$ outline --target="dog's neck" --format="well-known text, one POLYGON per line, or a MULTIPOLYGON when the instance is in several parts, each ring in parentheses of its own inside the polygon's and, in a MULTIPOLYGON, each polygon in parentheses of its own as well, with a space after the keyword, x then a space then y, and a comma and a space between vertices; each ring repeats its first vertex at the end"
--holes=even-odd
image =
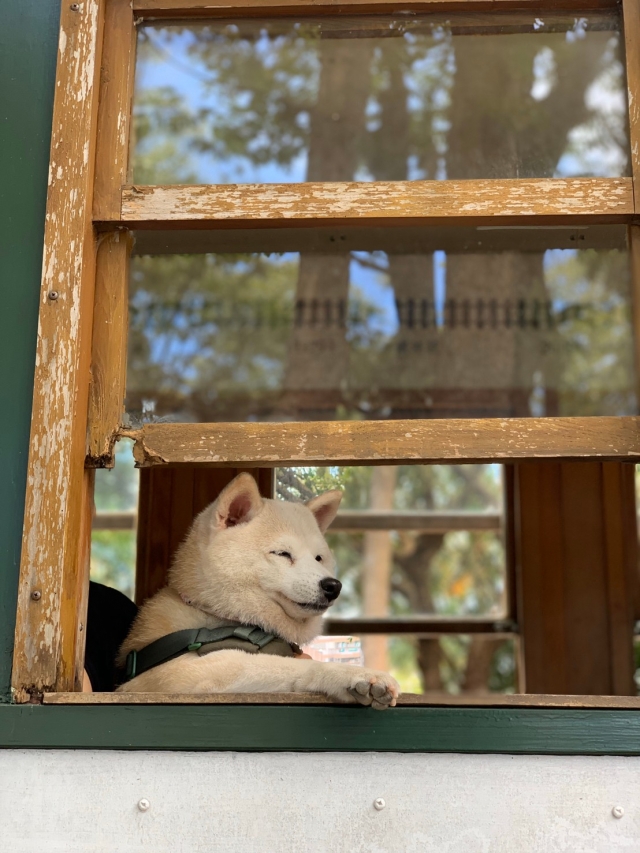
POLYGON ((189 597, 182 593, 179 593, 179 596, 183 603, 196 609, 199 610, 209 616, 216 618, 221 618, 216 614, 204 607, 194 599, 189 597))
MULTIPOLYGON (((191 611, 193 615, 198 613, 202 614, 203 627, 213 627, 217 624, 227 624, 234 621, 240 624, 253 624, 286 640, 301 645, 305 644, 319 633, 320 626, 318 618, 314 616, 313 625, 305 624, 288 624, 285 629, 273 615, 265 614, 263 618, 252 618, 245 615, 244 619, 240 619, 236 616, 225 616, 215 612, 199 602, 196 598, 168 586, 167 591, 179 602, 191 611)), ((189 618, 189 625, 191 626, 192 617, 189 618)), ((273 608, 278 606, 272 603, 273 608)))

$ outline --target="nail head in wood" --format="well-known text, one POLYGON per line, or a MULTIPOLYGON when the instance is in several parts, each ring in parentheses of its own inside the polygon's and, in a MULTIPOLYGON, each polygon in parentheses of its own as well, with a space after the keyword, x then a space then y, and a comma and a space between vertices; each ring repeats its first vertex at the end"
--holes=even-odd
POLYGON ((70 10, 75 12, 79 11, 80 7, 80 4, 76 3, 72 3, 71 5, 70 3, 70 10))
POLYGON ((32 600, 34 601, 38 601, 40 600, 42 595, 40 590, 34 590, 31 595, 32 600))
POLYGON ((50 301, 54 301, 58 300, 59 296, 59 292, 57 291, 53 290, 48 293, 48 298, 50 301))

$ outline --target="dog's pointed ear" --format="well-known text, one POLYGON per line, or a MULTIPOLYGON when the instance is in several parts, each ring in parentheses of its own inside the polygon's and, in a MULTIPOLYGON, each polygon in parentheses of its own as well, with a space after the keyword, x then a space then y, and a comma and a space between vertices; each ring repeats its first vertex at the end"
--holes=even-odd
POLYGON ((313 498, 306 503, 306 507, 312 512, 322 533, 324 534, 336 516, 343 494, 341 490, 330 490, 319 495, 313 498))
POLYGON ((260 495, 256 481, 253 476, 247 473, 241 473, 226 486, 220 494, 216 502, 214 524, 219 529, 224 529, 248 522, 254 518, 263 507, 263 499, 260 495))

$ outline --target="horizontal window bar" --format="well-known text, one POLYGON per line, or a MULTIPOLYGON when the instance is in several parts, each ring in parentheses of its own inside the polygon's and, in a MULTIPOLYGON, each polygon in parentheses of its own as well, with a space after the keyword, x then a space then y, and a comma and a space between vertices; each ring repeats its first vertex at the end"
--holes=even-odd
POLYGON ((589 417, 546 418, 397 420, 379 421, 335 421, 272 423, 217 423, 201 424, 153 423, 136 430, 122 429, 118 436, 134 439, 134 456, 139 467, 152 467, 156 465, 203 465, 217 467, 271 467, 305 465, 423 464, 555 459, 575 460, 584 459, 635 461, 640 457, 640 419, 636 417, 589 417))
POLYGON ((627 230, 624 225, 548 226, 533 225, 517 227, 481 226, 477 228, 466 226, 419 226, 396 228, 363 226, 340 228, 328 226, 317 228, 286 227, 223 229, 173 229, 168 225, 161 229, 134 229, 133 256, 220 253, 307 253, 332 257, 339 252, 383 252, 396 255, 421 255, 440 250, 450 255, 465 254, 488 255, 502 252, 539 253, 554 249, 589 250, 627 249, 627 230))
MULTIPOLYGON (((409 0, 401 3, 387 0, 291 0, 235 0, 231 4, 227 0, 133 0, 133 12, 146 20, 199 17, 211 17, 247 15, 265 17, 285 14, 290 15, 311 14, 318 15, 335 13, 339 9, 342 14, 388 13, 400 10, 406 11, 455 13, 457 18, 465 13, 489 12, 493 14, 514 10, 524 13, 540 15, 546 12, 554 13, 558 8, 557 0, 409 0)), ((562 0, 562 11, 585 12, 615 10, 617 6, 615 0, 562 0)))
MULTIPOLYGON (((293 693, 223 694, 81 693, 48 693, 43 695, 43 705, 154 705, 171 704, 198 705, 257 704, 280 705, 336 705, 340 704, 318 694, 293 693)), ((398 700, 398 706, 445 706, 526 707, 631 709, 640 709, 640 697, 572 695, 524 694, 460 695, 442 693, 424 694, 402 694, 398 700)))
MULTIPOLYGON (((455 531, 499 531, 502 526, 502 518, 499 513, 483 512, 466 512, 446 513, 429 511, 383 512, 372 510, 345 510, 338 513, 330 528, 331 532, 358 532, 370 530, 396 531, 401 530, 421 531, 433 533, 445 533, 455 531)), ((137 525, 137 512, 112 512, 98 512, 94 517, 92 525, 93 530, 133 530, 137 525)))
POLYGON ((374 618, 368 617, 338 618, 328 618, 324 620, 322 630, 323 634, 342 636, 366 634, 407 634, 438 637, 444 634, 477 634, 510 635, 518 632, 518 626, 513 620, 507 619, 496 620, 484 617, 451 618, 423 615, 423 616, 374 618))
POLYGON ((135 530, 137 522, 137 512, 97 512, 93 519, 92 524, 92 530, 135 530))
POLYGON ((573 222, 620 222, 630 220, 634 212, 632 178, 575 178, 571 179, 526 179, 443 181, 218 185, 128 186, 123 188, 120 221, 141 228, 165 227, 170 222, 188 227, 237 226, 246 223, 254 228, 299 223, 309 225, 366 222, 367 226, 374 223, 473 224, 491 223, 504 224, 567 224, 573 222))

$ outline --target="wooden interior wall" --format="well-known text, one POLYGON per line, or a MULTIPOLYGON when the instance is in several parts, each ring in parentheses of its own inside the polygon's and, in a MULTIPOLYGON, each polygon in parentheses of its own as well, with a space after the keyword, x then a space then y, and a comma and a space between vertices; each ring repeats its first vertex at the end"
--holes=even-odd
POLYGON ((168 569, 176 549, 185 537, 194 518, 210 503, 215 500, 222 489, 242 470, 247 470, 255 476, 261 493, 264 497, 274 497, 274 469, 259 468, 255 469, 223 468, 155 467, 140 470, 140 483, 137 537, 136 601, 139 605, 165 584, 168 569))
POLYGON ((633 631, 638 574, 638 549, 634 477, 635 465, 611 462, 521 463, 514 466, 514 512, 515 552, 525 685, 527 693, 550 693, 622 695, 634 694, 633 631))

